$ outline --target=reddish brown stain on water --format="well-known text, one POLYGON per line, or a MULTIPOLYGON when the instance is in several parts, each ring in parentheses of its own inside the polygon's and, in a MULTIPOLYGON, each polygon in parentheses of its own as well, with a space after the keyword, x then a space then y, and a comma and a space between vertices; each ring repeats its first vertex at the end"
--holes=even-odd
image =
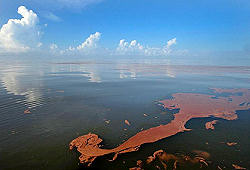
POLYGON ((130 126, 130 122, 127 120, 125 120, 124 123, 128 125, 129 126, 130 126))
POLYGON ((246 170, 246 168, 240 166, 235 164, 232 164, 232 165, 235 169, 242 170, 246 170))
POLYGON ((211 116, 228 120, 233 120, 237 119, 236 110, 245 110, 250 108, 250 105, 241 103, 250 103, 250 89, 213 89, 215 93, 231 93, 226 97, 216 97, 215 94, 209 95, 205 94, 193 93, 176 93, 171 96, 174 98, 165 100, 159 101, 164 108, 171 110, 176 109, 180 109, 178 113, 174 114, 174 119, 169 123, 165 125, 162 125, 145 130, 142 131, 133 136, 119 146, 115 148, 111 149, 104 149, 100 148, 100 143, 103 141, 95 134, 90 133, 79 137, 73 140, 70 144, 70 150, 74 147, 82 154, 79 158, 81 163, 90 165, 95 159, 97 157, 112 153, 115 153, 113 160, 117 158, 118 154, 130 152, 137 151, 142 144, 155 142, 161 139, 169 137, 181 132, 187 131, 191 130, 185 128, 185 124, 192 118, 200 118, 211 117, 211 116), (237 93, 243 93, 240 95, 237 93))
POLYGON ((216 120, 212 120, 214 121, 207 122, 205 125, 206 129, 209 129, 214 130, 215 129, 214 125, 219 121, 216 120))
POLYGON ((27 108, 24 112, 24 114, 30 114, 32 112, 28 109, 27 108))
POLYGON ((234 146, 238 144, 235 142, 227 142, 226 144, 229 146, 234 146))

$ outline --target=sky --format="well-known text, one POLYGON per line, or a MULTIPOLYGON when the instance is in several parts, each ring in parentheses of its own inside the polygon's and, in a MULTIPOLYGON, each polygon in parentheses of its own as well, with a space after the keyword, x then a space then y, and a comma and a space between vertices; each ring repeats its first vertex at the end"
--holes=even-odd
POLYGON ((48 52, 59 55, 68 54, 83 54, 88 55, 100 53, 107 55, 153 56, 206 56, 223 57, 228 56, 235 59, 241 57, 249 58, 250 50, 250 1, 246 0, 174 0, 125 0, 30 0, 0 0, 0 53, 13 53, 48 52))

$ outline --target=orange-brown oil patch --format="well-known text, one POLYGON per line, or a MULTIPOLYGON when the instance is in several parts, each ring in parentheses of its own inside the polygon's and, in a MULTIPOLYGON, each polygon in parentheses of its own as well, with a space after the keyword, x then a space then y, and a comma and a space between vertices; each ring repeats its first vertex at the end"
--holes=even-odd
POLYGON ((154 167, 157 169, 171 169, 175 170, 180 169, 187 169, 184 167, 190 168, 195 166, 200 168, 204 167, 208 167, 209 165, 207 162, 207 160, 210 156, 211 155, 207 152, 198 150, 194 151, 192 151, 196 154, 195 156, 191 156, 183 154, 171 154, 166 152, 162 150, 157 150, 159 151, 154 152, 152 156, 146 157, 148 158, 144 161, 139 160, 139 165, 137 160, 137 166, 133 168, 129 168, 132 170, 143 169, 153 169, 149 167, 154 167))
POLYGON ((30 114, 32 112, 28 109, 27 108, 24 112, 24 114, 30 114))
POLYGON ((124 123, 128 125, 129 126, 130 126, 130 122, 127 120, 125 120, 124 123))
POLYGON ((229 146, 234 146, 238 144, 235 142, 227 142, 226 144, 229 146))
POLYGON ((207 122, 205 125, 206 129, 209 129, 214 130, 215 129, 214 125, 219 121, 216 120, 212 120, 214 121, 207 122))
POLYGON ((178 93, 172 94, 173 98, 165 100, 160 101, 164 108, 171 110, 176 109, 180 109, 178 113, 174 114, 174 119, 169 123, 165 125, 162 125, 145 130, 142 131, 133 136, 123 143, 117 147, 112 149, 104 149, 100 148, 100 143, 103 141, 95 134, 90 133, 79 137, 73 140, 70 144, 70 149, 76 147, 81 154, 79 158, 81 163, 89 165, 94 161, 96 157, 102 156, 108 154, 114 153, 116 155, 112 158, 115 160, 119 154, 137 151, 142 144, 148 143, 152 143, 157 141, 174 135, 178 133, 190 130, 185 128, 185 124, 191 119, 196 118, 214 117, 229 120, 233 120, 237 119, 236 110, 245 110, 250 108, 250 104, 241 104, 244 103, 250 103, 250 89, 214 89, 215 93, 224 93, 222 92, 233 93, 227 97, 220 97, 213 95, 202 94, 194 93, 178 93), (243 95, 234 94, 239 92, 243 95), (232 100, 227 100, 230 98, 232 100))
POLYGON ((236 169, 241 170, 245 170, 246 168, 240 166, 235 164, 232 164, 232 166, 236 169))

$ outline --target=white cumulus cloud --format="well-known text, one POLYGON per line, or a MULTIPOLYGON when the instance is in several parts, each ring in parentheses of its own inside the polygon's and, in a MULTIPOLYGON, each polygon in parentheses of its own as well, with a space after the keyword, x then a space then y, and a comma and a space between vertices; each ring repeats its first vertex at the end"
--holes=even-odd
POLYGON ((135 40, 133 40, 130 42, 125 41, 124 39, 120 40, 120 41, 116 50, 116 54, 121 55, 141 55, 154 56, 163 55, 161 56, 168 55, 171 51, 171 47, 176 44, 176 38, 172 38, 174 39, 169 40, 165 46, 161 47, 150 47, 146 46, 146 47, 142 45, 135 40))
POLYGON ((94 33, 96 34, 91 34, 82 44, 77 47, 78 50, 89 48, 93 48, 97 47, 97 43, 99 40, 101 36, 101 33, 99 32, 94 33))
POLYGON ((100 40, 101 34, 100 32, 96 32, 96 33, 90 35, 83 43, 76 47, 71 47, 71 46, 63 52, 72 51, 79 51, 88 52, 94 49, 96 49, 98 41, 100 40))
POLYGON ((20 19, 9 19, 7 23, 2 26, 0 30, 0 50, 6 52, 23 52, 35 47, 41 46, 41 44, 39 40, 41 33, 39 29, 38 22, 39 24, 39 19, 36 13, 35 14, 32 10, 28 10, 25 6, 20 6, 17 12, 23 17, 20 19))
POLYGON ((119 46, 118 44, 117 50, 120 54, 135 53, 140 53, 144 51, 144 47, 139 43, 135 40, 130 41, 132 42, 126 42, 123 38, 121 41, 120 39, 119 46))
POLYGON ((166 43, 168 44, 163 48, 164 53, 169 54, 171 51, 171 46, 175 45, 177 42, 176 43, 176 38, 174 38, 170 40, 166 43))

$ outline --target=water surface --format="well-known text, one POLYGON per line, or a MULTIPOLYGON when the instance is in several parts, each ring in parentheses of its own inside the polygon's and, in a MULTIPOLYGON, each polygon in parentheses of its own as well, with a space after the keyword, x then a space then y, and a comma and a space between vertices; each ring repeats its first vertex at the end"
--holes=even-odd
MULTIPOLYGON (((69 151, 68 144, 72 139, 90 132, 100 135, 106 148, 111 148, 117 146, 141 130, 167 123, 173 119, 173 113, 168 112, 158 105, 157 101, 169 98, 173 93, 186 92, 210 94, 212 88, 250 88, 250 67, 244 66, 173 65, 167 60, 162 61, 108 60, 104 61, 92 60, 65 60, 61 59, 53 60, 32 60, 17 58, 13 60, 1 60, 0 70, 0 169, 84 169, 86 168, 78 163, 79 152, 69 151), (124 120, 128 120, 132 126, 125 125, 124 120), (28 109, 31 114, 23 114, 28 109)), ((158 149, 163 149, 171 153, 188 153, 195 149, 204 150, 211 153, 211 161, 215 168, 218 165, 232 170, 232 163, 238 164, 246 168, 250 167, 250 155, 249 134, 250 110, 245 111, 238 111, 240 119, 233 121, 220 120, 214 131, 205 130, 204 124, 211 118, 190 120, 188 125, 193 131, 179 134, 152 144, 143 145, 140 151, 121 156, 114 162, 107 161, 110 157, 99 158, 93 166, 94 169, 102 169, 103 165, 110 169, 127 169, 134 166, 137 159, 144 159, 158 149), (238 145, 234 147, 228 147, 222 142, 235 141, 238 145)))

